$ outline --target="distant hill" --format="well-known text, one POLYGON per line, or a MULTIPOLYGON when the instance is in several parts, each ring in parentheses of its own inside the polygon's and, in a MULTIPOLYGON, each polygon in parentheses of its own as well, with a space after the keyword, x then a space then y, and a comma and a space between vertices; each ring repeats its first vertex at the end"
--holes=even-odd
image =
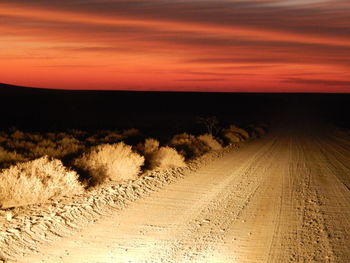
POLYGON ((26 95, 36 93, 45 92, 45 89, 35 88, 18 86, 2 83, 0 83, 0 96, 3 95, 26 95))
POLYGON ((260 94, 226 93, 164 92, 109 91, 87 90, 61 90, 26 87, 0 83, 0 129, 13 126, 31 129, 55 129, 78 128, 86 129, 127 128, 138 128, 158 131, 165 129, 169 131, 165 134, 177 133, 184 130, 189 131, 188 127, 192 126, 194 131, 199 129, 198 116, 206 116, 215 115, 225 124, 233 123, 245 125, 258 120, 268 119, 272 116, 281 115, 283 111, 287 111, 294 115, 301 115, 305 112, 314 111, 320 111, 319 115, 327 118, 338 119, 344 122, 348 122, 347 108, 350 103, 350 95, 324 94, 260 94))

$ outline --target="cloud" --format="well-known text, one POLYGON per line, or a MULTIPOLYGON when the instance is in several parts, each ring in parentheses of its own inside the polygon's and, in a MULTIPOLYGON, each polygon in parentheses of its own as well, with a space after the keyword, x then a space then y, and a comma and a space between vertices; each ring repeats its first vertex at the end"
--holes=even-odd
POLYGON ((19 5, 24 7, 37 8, 44 8, 54 10, 85 13, 100 15, 104 17, 127 17, 131 19, 148 19, 160 21, 165 21, 188 22, 206 25, 243 26, 264 29, 268 29, 318 35, 337 36, 348 36, 349 31, 348 27, 350 23, 348 19, 349 11, 349 3, 341 0, 329 1, 287 1, 283 0, 277 1, 260 0, 252 1, 225 1, 221 0, 201 1, 178 1, 150 0, 128 1, 116 0, 102 1, 98 0, 88 1, 72 0, 68 3, 64 1, 53 0, 49 1, 43 0, 2 0, 3 4, 19 5))
POLYGON ((241 83, 252 85, 268 85, 282 79, 285 85, 301 82, 311 85, 345 86, 350 66, 350 3, 344 0, 307 0, 303 1, 295 0, 195 0, 191 1, 137 0, 73 0, 69 1, 53 0, 2 0, 0 4, 0 41, 1 45, 0 56, 10 63, 5 76, 15 76, 19 66, 21 71, 32 78, 40 79, 40 74, 34 77, 33 67, 46 67, 52 70, 50 78, 56 78, 70 68, 72 71, 86 65, 90 75, 95 77, 94 82, 115 83, 115 78, 129 86, 145 85, 165 86, 174 80, 184 82, 226 82, 228 87, 232 78, 241 83), (301 76, 305 73, 312 75, 314 80, 287 78, 288 75, 301 76), (315 79, 323 80, 321 78, 338 80, 315 83, 315 79), (107 72, 123 72, 117 76, 107 72), (247 76, 254 76, 255 82, 251 81, 247 76), (136 71, 138 77, 131 77, 136 71), (104 70, 94 70, 97 66, 104 70), (163 70, 164 74, 157 74, 163 70))
POLYGON ((302 84, 311 84, 329 86, 345 86, 350 87, 350 81, 337 80, 321 79, 315 79, 297 78, 287 78, 289 79, 285 79, 283 82, 289 83, 302 84))
POLYGON ((215 82, 227 80, 224 78, 214 78, 204 79, 198 78, 194 78, 192 79, 178 79, 175 81, 182 82, 215 82))
POLYGON ((250 74, 246 73, 242 74, 236 73, 228 73, 210 72, 194 72, 188 71, 190 72, 181 72, 181 74, 190 75, 207 76, 221 76, 225 77, 240 76, 251 76, 256 74, 250 74))

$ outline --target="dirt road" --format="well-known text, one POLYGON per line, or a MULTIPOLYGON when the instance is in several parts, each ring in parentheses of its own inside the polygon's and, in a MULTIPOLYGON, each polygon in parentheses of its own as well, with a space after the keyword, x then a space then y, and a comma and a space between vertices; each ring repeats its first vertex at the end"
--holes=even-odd
POLYGON ((39 253, 20 258, 18 262, 87 262, 91 263, 104 262, 276 262, 350 262, 350 144, 348 140, 293 133, 277 133, 249 143, 241 149, 232 152, 202 168, 196 172, 140 199, 133 203, 125 210, 119 211, 70 237, 61 238, 49 246, 39 247, 39 253))

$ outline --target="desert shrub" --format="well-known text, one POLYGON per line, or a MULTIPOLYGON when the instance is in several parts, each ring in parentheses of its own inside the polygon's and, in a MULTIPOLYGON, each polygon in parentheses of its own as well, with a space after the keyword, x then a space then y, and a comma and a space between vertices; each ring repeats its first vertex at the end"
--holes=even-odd
POLYGON ((137 136, 141 133, 140 132, 138 129, 132 128, 130 129, 128 129, 123 131, 123 135, 124 137, 137 136))
POLYGON ((155 153, 155 152, 159 150, 159 141, 155 139, 151 138, 147 138, 144 142, 145 143, 140 143, 136 146, 136 150, 142 155, 145 157, 144 168, 146 169, 150 169, 151 167, 151 162, 155 153))
POLYGON ((36 203, 41 203, 53 198, 58 198, 74 194, 80 193, 84 190, 83 185, 79 182, 77 173, 69 170, 63 166, 62 162, 56 159, 51 159, 46 156, 29 162, 19 163, 1 171, 0 176, 0 207, 10 207, 36 203))
POLYGON ((160 144, 158 140, 151 138, 147 138, 144 143, 139 143, 136 148, 145 158, 145 169, 166 169, 186 166, 184 161, 184 157, 177 152, 174 148, 168 147, 159 147, 159 143, 160 144))
POLYGON ((226 144, 237 143, 243 141, 243 139, 238 133, 234 133, 229 131, 223 131, 222 134, 223 138, 226 143, 226 144))
POLYGON ((88 173, 92 178, 94 184, 103 182, 107 180, 116 181, 135 179, 140 172, 140 168, 144 162, 144 157, 132 151, 131 147, 122 142, 115 144, 106 144, 95 146, 78 158, 73 161, 74 165, 80 169, 88 173))
POLYGON ((89 136, 85 136, 84 141, 88 142, 90 144, 95 146, 101 144, 110 144, 119 142, 125 138, 125 136, 121 134, 116 131, 108 130, 100 130, 96 132, 95 133, 95 134, 89 136))
POLYGON ((160 148, 151 154, 150 163, 150 168, 153 169, 167 169, 180 167, 184 167, 186 166, 185 162, 184 157, 177 152, 174 148, 168 147, 160 147, 160 148))
POLYGON ((9 139, 7 134, 4 132, 0 132, 0 144, 6 143, 9 139))
POLYGON ((52 157, 61 159, 65 157, 70 155, 77 154, 84 150, 85 146, 78 140, 71 136, 67 135, 64 137, 55 141, 51 139, 44 139, 40 141, 35 143, 31 142, 23 142, 21 146, 18 143, 16 148, 21 150, 21 152, 25 152, 29 158, 39 158, 46 155, 52 157))
POLYGON ((11 135, 12 138, 16 140, 26 139, 25 138, 26 136, 24 132, 18 130, 14 130, 12 134, 11 135))
POLYGON ((0 168, 7 168, 9 165, 14 164, 18 162, 26 161, 28 159, 23 156, 23 155, 18 153, 15 151, 9 151, 0 146, 0 168))
POLYGON ((255 131, 257 132, 259 136, 261 136, 265 135, 266 131, 261 127, 254 127, 255 131))
POLYGON ((224 129, 225 132, 230 132, 238 134, 245 139, 249 139, 249 133, 245 130, 234 125, 230 125, 227 129, 224 129))
POLYGON ((263 126, 261 126, 257 124, 252 124, 254 125, 250 125, 249 127, 251 131, 253 137, 261 137, 266 134, 266 128, 263 126))
POLYGON ((221 136, 225 144, 228 144, 240 142, 244 141, 250 137, 249 133, 245 130, 234 125, 231 125, 227 128, 222 130, 221 132, 221 136))
POLYGON ((32 148, 37 144, 31 141, 28 140, 10 139, 3 145, 7 148, 5 149, 11 150, 9 149, 20 151, 24 151, 32 149, 32 148))
POLYGON ((187 159, 195 158, 200 156, 209 151, 210 151, 210 147, 205 143, 194 136, 186 133, 182 133, 184 134, 179 134, 174 136, 171 140, 169 144, 169 146, 173 147, 181 154, 187 159))
POLYGON ((140 143, 137 145, 137 149, 140 153, 144 155, 151 154, 158 150, 160 144, 158 140, 151 138, 147 138, 144 143, 140 143))
POLYGON ((27 135, 27 139, 31 141, 38 142, 42 141, 43 139, 44 141, 44 137, 42 135, 34 133, 28 133, 27 135))
POLYGON ((213 134, 206 134, 198 136, 198 139, 205 143, 208 146, 213 150, 218 150, 222 149, 222 147, 220 143, 211 135, 213 134))
POLYGON ((124 137, 124 136, 115 132, 111 132, 113 131, 109 132, 105 137, 103 137, 102 141, 105 143, 115 143, 121 141, 124 137))
POLYGON ((66 133, 49 133, 41 135, 34 133, 24 133, 17 130, 11 134, 7 138, 7 140, 0 143, 7 152, 15 152, 21 155, 27 159, 27 160, 39 158, 46 155, 60 159, 65 158, 68 156, 81 154, 85 147, 83 143, 72 136, 66 133))

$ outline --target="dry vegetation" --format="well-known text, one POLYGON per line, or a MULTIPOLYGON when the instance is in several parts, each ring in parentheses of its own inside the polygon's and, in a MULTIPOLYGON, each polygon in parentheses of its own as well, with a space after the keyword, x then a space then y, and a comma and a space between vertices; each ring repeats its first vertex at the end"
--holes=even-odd
POLYGON ((138 144, 137 148, 139 152, 145 156, 145 169, 159 169, 164 170, 178 167, 182 167, 186 166, 185 162, 184 157, 177 152, 174 148, 168 147, 159 147, 160 144, 158 140, 151 138, 147 138, 143 144, 138 144))
POLYGON ((27 162, 19 163, 1 171, 0 176, 0 207, 5 207, 20 206, 25 204, 38 203, 44 202, 52 198, 57 198, 69 195, 81 193, 84 189, 82 184, 79 182, 77 173, 64 167, 60 160, 50 158, 46 156, 35 160, 27 162))
POLYGON ((184 156, 186 160, 192 159, 200 156, 209 151, 210 151, 210 147, 204 142, 193 135, 185 133, 175 135, 171 140, 169 144, 172 148, 173 147, 180 152, 179 153, 183 155, 184 156))
POLYGON ((122 181, 136 179, 141 172, 148 170, 165 170, 186 166, 187 161, 197 158, 210 151, 217 151, 226 145, 243 141, 253 137, 261 137, 266 131, 266 125, 251 125, 248 131, 233 125, 221 130, 216 137, 209 133, 198 136, 185 133, 175 135, 166 143, 162 144, 156 139, 143 137, 138 129, 131 129, 122 131, 112 130, 104 130, 92 133, 87 131, 71 130, 64 132, 32 133, 11 129, 6 132, 0 132, 0 174, 0 207, 16 206, 31 203, 38 203, 45 202, 50 199, 79 193, 90 186, 104 183, 106 181, 122 181))
POLYGON ((222 145, 218 142, 218 140, 214 138, 212 134, 204 134, 199 136, 198 135, 198 139, 203 142, 209 147, 213 150, 218 150, 222 149, 222 145))
POLYGON ((126 145, 122 142, 115 144, 105 144, 93 147, 88 151, 78 158, 74 160, 73 164, 80 169, 88 173, 92 178, 94 184, 103 182, 107 180, 114 181, 119 181, 135 179, 139 173, 140 169, 144 162, 144 157, 132 151, 131 146, 126 145))

